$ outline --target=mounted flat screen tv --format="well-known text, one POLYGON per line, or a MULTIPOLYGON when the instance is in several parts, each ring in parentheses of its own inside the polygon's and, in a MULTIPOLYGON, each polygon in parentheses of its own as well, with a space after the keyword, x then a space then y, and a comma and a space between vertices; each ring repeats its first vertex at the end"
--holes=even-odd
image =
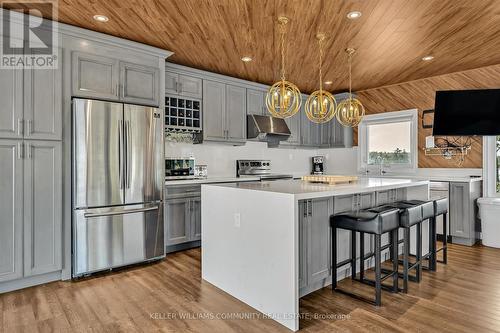
POLYGON ((470 136, 477 135, 481 136, 500 135, 500 89, 487 89, 483 90, 438 91, 436 91, 433 131, 433 136, 470 136))

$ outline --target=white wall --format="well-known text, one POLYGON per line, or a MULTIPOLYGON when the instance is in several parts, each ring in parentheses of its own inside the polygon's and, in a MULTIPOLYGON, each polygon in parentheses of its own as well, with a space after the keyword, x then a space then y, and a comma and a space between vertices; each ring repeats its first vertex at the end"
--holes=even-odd
POLYGON ((185 157, 194 156, 196 160, 196 164, 206 164, 208 167, 208 173, 210 177, 232 177, 236 174, 236 159, 267 159, 271 160, 273 173, 287 173, 296 176, 302 176, 311 172, 311 156, 321 155, 326 157, 326 161, 325 166, 327 174, 341 173, 344 174, 355 174, 357 171, 357 159, 356 154, 357 148, 311 149, 268 148, 266 143, 262 142, 249 142, 242 146, 234 146, 216 143, 190 144, 165 142, 165 157, 185 157))

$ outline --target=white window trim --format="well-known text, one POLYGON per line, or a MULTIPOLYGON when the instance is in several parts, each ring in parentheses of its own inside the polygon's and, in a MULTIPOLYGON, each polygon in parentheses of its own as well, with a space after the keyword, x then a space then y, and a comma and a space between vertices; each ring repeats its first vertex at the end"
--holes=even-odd
POLYGON ((496 193, 496 136, 484 136, 483 139, 483 195, 489 197, 500 197, 500 193, 496 193))
POLYGON ((358 143, 359 147, 358 152, 358 172, 362 173, 368 171, 373 174, 377 174, 380 167, 379 165, 367 165, 367 153, 368 149, 367 144, 367 135, 368 125, 410 121, 410 144, 411 148, 410 157, 411 160, 409 164, 401 164, 403 165, 392 164, 384 165, 384 170, 387 172, 391 172, 396 171, 402 173, 416 173, 418 165, 418 109, 410 109, 398 111, 381 113, 364 116, 358 127, 358 143))

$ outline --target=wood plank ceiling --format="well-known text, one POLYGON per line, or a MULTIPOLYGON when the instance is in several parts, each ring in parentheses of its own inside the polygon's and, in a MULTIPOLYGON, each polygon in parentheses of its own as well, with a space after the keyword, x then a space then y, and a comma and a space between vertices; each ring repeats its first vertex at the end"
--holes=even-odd
POLYGON ((276 19, 279 15, 287 15, 291 20, 289 27, 287 60, 288 76, 304 93, 317 89, 317 44, 314 37, 317 32, 325 32, 329 37, 325 45, 325 80, 334 81, 329 90, 336 92, 347 89, 346 47, 355 47, 358 51, 353 63, 353 78, 354 90, 361 90, 500 63, 500 1, 494 0, 230 0, 59 0, 58 21, 155 46, 175 52, 169 61, 193 67, 269 84, 278 79, 278 59, 276 19), (354 9, 363 12, 360 19, 352 21, 347 19, 346 14, 354 9), (96 14, 109 16, 109 23, 98 23, 91 18, 96 14), (249 63, 243 63, 240 58, 247 55, 255 59, 249 63), (429 62, 423 62, 421 58, 430 54, 436 58, 429 62))

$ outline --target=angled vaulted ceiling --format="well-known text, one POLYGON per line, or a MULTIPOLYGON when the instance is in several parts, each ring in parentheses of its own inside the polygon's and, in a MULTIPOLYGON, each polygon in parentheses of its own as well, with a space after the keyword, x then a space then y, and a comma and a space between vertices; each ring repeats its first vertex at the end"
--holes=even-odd
POLYGON ((279 64, 276 22, 277 15, 287 15, 291 20, 289 26, 287 60, 288 78, 304 92, 311 92, 317 88, 318 55, 315 34, 319 31, 324 32, 330 37, 325 44, 324 78, 333 81, 330 90, 339 91, 347 89, 346 57, 343 51, 348 46, 358 50, 353 63, 353 90, 360 90, 500 63, 500 1, 494 0, 230 0, 59 0, 59 21, 167 49, 176 53, 168 60, 176 63, 269 84, 277 79, 279 64), (362 11, 361 19, 350 21, 345 15, 352 10, 362 11), (106 15, 111 19, 106 23, 95 22, 91 17, 96 14, 106 15), (255 60, 244 64, 240 59, 244 55, 250 55, 255 60), (420 59, 430 53, 436 58, 428 63, 420 59))

